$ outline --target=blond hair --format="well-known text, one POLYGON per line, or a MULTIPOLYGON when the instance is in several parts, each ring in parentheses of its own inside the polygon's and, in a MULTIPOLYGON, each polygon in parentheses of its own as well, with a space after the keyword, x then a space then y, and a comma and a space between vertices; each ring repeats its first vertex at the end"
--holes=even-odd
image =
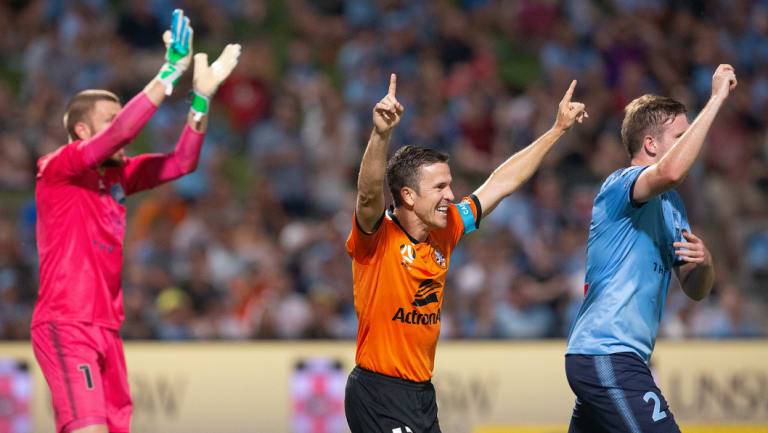
POLYGON ((625 108, 625 116, 622 123, 621 132, 622 142, 631 159, 640 150, 645 136, 650 135, 657 139, 662 132, 662 126, 679 115, 688 112, 683 104, 672 98, 650 94, 646 94, 631 101, 625 108))
POLYGON ((75 125, 79 122, 86 121, 86 117, 94 107, 95 103, 102 100, 110 101, 120 103, 118 96, 112 92, 105 90, 93 89, 89 89, 77 93, 67 104, 63 118, 63 124, 67 131, 70 142, 80 138, 75 131, 75 125))

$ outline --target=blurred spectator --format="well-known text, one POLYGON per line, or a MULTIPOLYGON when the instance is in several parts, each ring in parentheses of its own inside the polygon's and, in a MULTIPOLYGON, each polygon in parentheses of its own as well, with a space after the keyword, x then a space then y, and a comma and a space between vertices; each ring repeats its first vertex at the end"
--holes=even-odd
POLYGON ((300 131, 301 115, 299 101, 296 96, 285 93, 276 98, 273 109, 273 116, 256 125, 249 136, 249 156, 254 167, 267 178, 273 193, 282 206, 284 211, 295 217, 310 214, 311 207, 307 200, 307 167, 305 150, 301 140, 300 131))
POLYGON ((274 61, 269 44, 262 40, 254 40, 248 42, 244 47, 237 67, 229 78, 221 86, 216 95, 216 100, 222 104, 228 114, 230 126, 235 134, 242 134, 248 130, 267 115, 270 103, 270 90, 268 86, 273 75, 274 61))
POLYGON ((759 327, 752 317, 745 304, 741 292, 735 287, 731 285, 727 285, 724 289, 719 292, 719 308, 714 309, 706 321, 706 324, 700 335, 711 338, 753 338, 762 335, 759 327))
MULTIPOLYGON (((158 66, 147 54, 162 50, 161 34, 177 2, 193 20, 196 50, 215 54, 227 39, 241 38, 244 48, 239 67, 217 94, 217 106, 197 173, 131 201, 125 251, 123 336, 129 339, 355 338, 356 326, 350 262, 343 246, 352 224, 357 169, 371 128, 371 109, 385 92, 390 71, 398 74, 398 95, 407 112, 391 143, 425 145, 450 153, 455 196, 468 195, 504 160, 551 126, 559 99, 571 79, 579 79, 575 99, 585 101, 590 118, 555 146, 534 178, 482 221, 480 232, 465 237, 453 254, 442 318, 442 335, 447 338, 564 338, 583 299, 584 259, 592 201, 604 177, 629 163, 618 133, 625 103, 645 92, 671 95, 686 103, 692 119, 708 97, 715 65, 732 62, 740 84, 712 126, 704 154, 681 187, 695 231, 707 241, 718 267, 715 293, 703 302, 693 303, 672 283, 660 332, 667 338, 768 336, 768 38, 768 7, 764 1, 669 2, 628 0, 559 2, 488 0, 414 2, 395 0, 183 1, 88 2, 7 2, 0 4, 0 227, 0 339, 26 339, 37 287, 33 196, 36 159, 67 142, 61 119, 67 96, 85 88, 105 87, 123 96, 136 93, 158 66)), ((186 118, 183 94, 192 79, 189 72, 177 86, 181 88, 127 151, 169 151, 186 118)))
POLYGON ((161 43, 161 39, 156 35, 160 35, 164 30, 158 18, 152 14, 148 0, 136 0, 128 3, 128 10, 120 14, 118 18, 117 34, 131 45, 134 49, 148 49, 157 48, 161 43))

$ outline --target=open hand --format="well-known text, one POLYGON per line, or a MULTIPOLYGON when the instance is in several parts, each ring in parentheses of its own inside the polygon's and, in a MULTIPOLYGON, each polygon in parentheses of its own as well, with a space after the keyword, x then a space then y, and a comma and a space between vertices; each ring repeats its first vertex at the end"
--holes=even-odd
POLYGON ((163 41, 166 47, 166 61, 172 65, 183 71, 189 67, 192 57, 192 48, 193 30, 190 24, 189 18, 185 17, 182 9, 176 9, 173 13, 170 30, 166 30, 163 34, 163 41))
POLYGON ((193 87, 197 92, 201 93, 209 98, 213 96, 221 83, 226 80, 238 63, 238 59, 241 53, 241 46, 238 44, 228 44, 217 59, 209 67, 207 54, 203 53, 199 53, 194 56, 195 64, 193 80, 193 87))
POLYGON ((182 9, 177 9, 172 13, 171 30, 163 32, 163 38, 166 48, 165 62, 162 66, 156 78, 158 80, 165 85, 165 95, 171 95, 174 86, 178 81, 180 77, 189 66, 192 58, 192 42, 193 32, 188 18, 184 17, 182 9))
POLYGON ((402 117, 403 111, 403 106, 397 100, 395 96, 396 90, 396 74, 392 73, 390 79, 390 83, 388 93, 374 108, 373 113, 373 120, 376 132, 380 134, 384 134, 392 130, 399 122, 402 117))

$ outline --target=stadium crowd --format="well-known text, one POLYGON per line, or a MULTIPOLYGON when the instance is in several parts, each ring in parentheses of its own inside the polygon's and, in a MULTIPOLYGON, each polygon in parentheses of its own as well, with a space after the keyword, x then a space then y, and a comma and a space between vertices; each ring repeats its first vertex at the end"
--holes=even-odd
MULTIPOLYGON (((429 146, 450 153, 456 197, 471 193, 502 160, 531 142, 552 124, 559 99, 573 77, 579 80, 575 99, 585 102, 590 118, 557 144, 533 179, 482 222, 479 231, 465 237, 453 254, 441 319, 443 338, 545 338, 566 336, 583 296, 585 250, 594 195, 605 176, 629 163, 619 135, 623 107, 636 96, 649 92, 673 96, 687 105, 692 119, 707 99, 715 66, 724 62, 735 66, 740 84, 712 126, 702 158, 681 188, 694 231, 706 241, 716 263, 717 279, 711 296, 698 304, 687 299, 675 284, 671 285, 661 328, 662 338, 768 336, 768 0, 569 0, 438 0, 427 2, 399 0, 178 0, 106 1, 32 0, 0 3, 0 282, 0 339, 26 339, 37 290, 34 193, 36 159, 67 142, 61 119, 66 99, 85 88, 109 88, 127 102, 156 71, 165 21, 174 7, 182 7, 195 27, 195 49, 215 52, 233 39, 244 45, 240 64, 217 95, 198 171, 160 188, 128 199, 129 213, 123 280, 126 319, 121 332, 129 340, 354 338, 356 327, 350 260, 343 246, 351 228, 356 174, 372 123, 371 108, 386 92, 390 72, 398 73, 398 97, 406 113, 391 143, 429 146)), ((127 153, 169 152, 184 124, 191 76, 188 71, 171 100, 165 103, 127 153)))

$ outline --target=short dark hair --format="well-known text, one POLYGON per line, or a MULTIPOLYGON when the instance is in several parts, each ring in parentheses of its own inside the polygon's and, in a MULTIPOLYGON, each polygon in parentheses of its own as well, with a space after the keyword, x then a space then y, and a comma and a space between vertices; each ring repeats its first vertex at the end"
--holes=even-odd
POLYGON ((623 144, 631 159, 641 148, 644 136, 649 134, 657 138, 662 130, 661 126, 679 115, 687 112, 685 105, 672 98, 650 94, 646 94, 631 101, 625 108, 625 116, 622 123, 621 134, 623 144))
POLYGON ((403 187, 406 186, 418 191, 421 171, 421 166, 430 165, 436 163, 447 163, 449 159, 448 155, 437 150, 425 147, 408 145, 400 148, 395 153, 388 161, 386 169, 386 174, 388 185, 392 194, 395 206, 400 206, 403 201, 400 192, 403 187))
POLYGON ((67 131, 70 142, 79 138, 75 130, 75 125, 79 122, 86 121, 85 117, 91 112, 97 102, 103 100, 115 102, 119 104, 120 101, 117 95, 107 90, 89 89, 77 93, 68 103, 65 109, 65 113, 63 117, 63 123, 67 131))

